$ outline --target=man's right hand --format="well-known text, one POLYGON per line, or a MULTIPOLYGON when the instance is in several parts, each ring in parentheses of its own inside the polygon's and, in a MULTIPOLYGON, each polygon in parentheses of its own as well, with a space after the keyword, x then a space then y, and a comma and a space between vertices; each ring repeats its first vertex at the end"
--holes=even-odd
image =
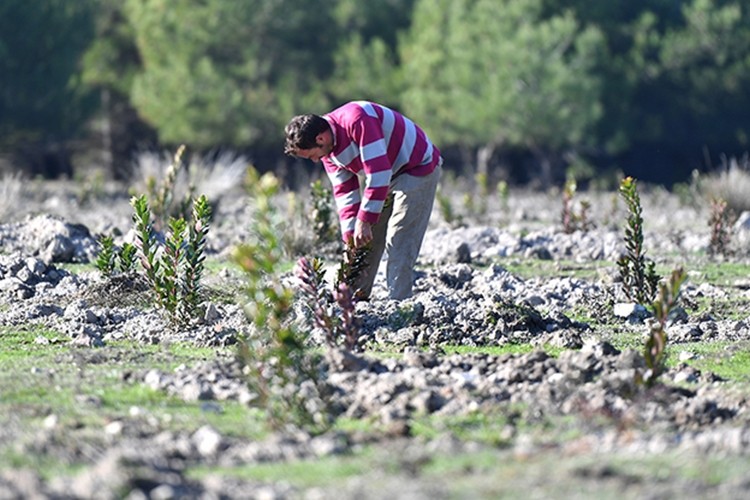
POLYGON ((354 246, 357 248, 364 247, 372 241, 373 237, 372 230, 372 226, 370 223, 357 219, 355 224, 354 239, 354 246))

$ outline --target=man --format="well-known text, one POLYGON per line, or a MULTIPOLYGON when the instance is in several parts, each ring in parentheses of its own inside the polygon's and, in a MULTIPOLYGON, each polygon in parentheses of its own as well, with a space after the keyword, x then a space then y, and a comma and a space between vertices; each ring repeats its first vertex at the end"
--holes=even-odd
POLYGON ((296 116, 286 125, 286 154, 322 163, 332 184, 341 226, 342 237, 347 244, 356 248, 371 245, 362 279, 356 285, 359 297, 369 297, 378 267, 384 251, 388 254, 386 277, 390 299, 403 299, 412 295, 412 274, 429 220, 441 171, 442 160, 440 153, 421 128, 400 113, 373 102, 358 101, 348 103, 322 116, 310 114, 296 116))

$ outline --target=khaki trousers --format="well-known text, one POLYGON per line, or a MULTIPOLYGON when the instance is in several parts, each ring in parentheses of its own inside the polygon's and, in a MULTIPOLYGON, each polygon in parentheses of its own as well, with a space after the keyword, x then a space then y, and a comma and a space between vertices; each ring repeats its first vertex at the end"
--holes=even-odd
POLYGON ((386 279, 389 297, 393 299, 403 299, 412 296, 413 271, 429 221, 442 168, 442 158, 435 170, 427 176, 413 176, 405 173, 396 176, 391 182, 388 198, 377 223, 372 227, 373 237, 371 250, 368 255, 365 271, 355 285, 362 295, 369 297, 383 253, 387 251, 386 279))

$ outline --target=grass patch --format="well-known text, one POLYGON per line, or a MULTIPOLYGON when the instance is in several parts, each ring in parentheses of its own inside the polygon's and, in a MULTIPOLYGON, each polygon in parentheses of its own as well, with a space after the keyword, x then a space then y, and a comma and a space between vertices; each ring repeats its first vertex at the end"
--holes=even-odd
POLYGON ((710 297, 697 297, 691 307, 685 309, 693 316, 699 316, 707 314, 717 320, 729 320, 738 321, 747 318, 747 311, 750 306, 750 299, 743 297, 734 297, 731 296, 718 299, 710 297))
POLYGON ((348 478, 362 475, 373 469, 373 454, 371 449, 366 448, 355 454, 336 455, 319 458, 284 462, 252 464, 234 467, 219 467, 201 466, 188 469, 186 476, 193 479, 200 479, 213 475, 227 476, 245 480, 250 480, 268 483, 285 482, 299 488, 322 487, 332 486, 348 478))
POLYGON ((446 354, 459 354, 463 355, 472 354, 482 354, 492 356, 499 356, 507 354, 518 355, 527 354, 536 350, 542 350, 552 357, 557 357, 566 349, 546 344, 541 346, 537 346, 527 343, 523 344, 507 344, 496 346, 475 346, 453 345, 440 346, 446 354))
POLYGON ((510 257, 493 259, 492 264, 499 265, 513 274, 525 279, 564 278, 576 278, 590 280, 597 280, 601 278, 601 273, 616 267, 614 262, 600 260, 585 262, 579 262, 567 260, 545 260, 530 258, 521 259, 510 257))
POLYGON ((747 276, 750 275, 750 264, 737 262, 721 262, 707 261, 701 266, 699 265, 692 268, 688 279, 696 283, 707 282, 717 286, 734 286, 738 283, 747 284, 747 276))
POLYGON ((417 437, 423 437, 427 439, 433 439, 443 434, 448 433, 464 441, 482 442, 495 447, 509 446, 512 436, 512 424, 518 417, 517 413, 510 410, 508 414, 500 413, 491 414, 475 413, 464 416, 438 416, 432 415, 414 419, 411 424, 412 434, 417 437))
MULTIPOLYGON (((706 341, 679 343, 672 343, 668 340, 666 349, 667 355, 666 363, 668 367, 672 368, 680 364, 680 354, 684 352, 692 353, 695 357, 684 362, 700 370, 712 372, 727 380, 741 384, 750 384, 750 342, 746 341, 739 342, 729 341, 706 341)), ((645 330, 641 333, 617 333, 606 339, 620 350, 631 349, 642 351, 644 347, 644 339, 647 332, 645 330)))
POLYGON ((81 274, 85 272, 92 272, 97 270, 95 263, 91 262, 92 263, 56 263, 55 267, 66 271, 73 275, 77 275, 81 274))
POLYGON ((108 423, 120 420, 127 426, 129 421, 137 425, 147 422, 158 422, 160 429, 191 433, 204 425, 210 425, 223 435, 256 440, 266 434, 265 419, 260 411, 233 401, 187 402, 162 391, 154 390, 141 383, 141 376, 152 368, 171 374, 180 364, 189 366, 221 356, 233 356, 233 350, 196 347, 188 343, 172 343, 160 345, 142 345, 129 341, 116 342, 94 349, 69 345, 68 338, 43 326, 0 327, 0 385, 2 392, 0 403, 0 428, 13 429, 17 443, 0 444, 0 463, 5 467, 31 467, 45 477, 74 472, 89 460, 86 455, 74 456, 63 451, 79 440, 96 442, 104 438, 104 429, 108 423), (22 453, 18 452, 18 441, 33 443, 34 436, 44 428, 45 418, 55 415, 55 425, 47 431, 54 435, 53 444, 42 452, 22 453))
POLYGON ((702 371, 710 371, 725 379, 742 384, 750 384, 750 342, 699 342, 673 345, 669 350, 673 359, 672 363, 676 364, 680 352, 686 351, 695 354, 697 358, 686 361, 688 364, 702 371))

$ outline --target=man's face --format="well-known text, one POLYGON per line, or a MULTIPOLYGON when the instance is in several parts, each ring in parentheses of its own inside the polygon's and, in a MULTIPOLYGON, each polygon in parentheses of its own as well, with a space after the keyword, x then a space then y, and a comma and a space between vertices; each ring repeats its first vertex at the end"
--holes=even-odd
POLYGON ((319 146, 308 149, 298 149, 295 154, 297 157, 311 160, 316 163, 319 163, 322 157, 329 155, 333 149, 333 144, 331 132, 325 132, 320 134, 316 138, 316 142, 319 146))

